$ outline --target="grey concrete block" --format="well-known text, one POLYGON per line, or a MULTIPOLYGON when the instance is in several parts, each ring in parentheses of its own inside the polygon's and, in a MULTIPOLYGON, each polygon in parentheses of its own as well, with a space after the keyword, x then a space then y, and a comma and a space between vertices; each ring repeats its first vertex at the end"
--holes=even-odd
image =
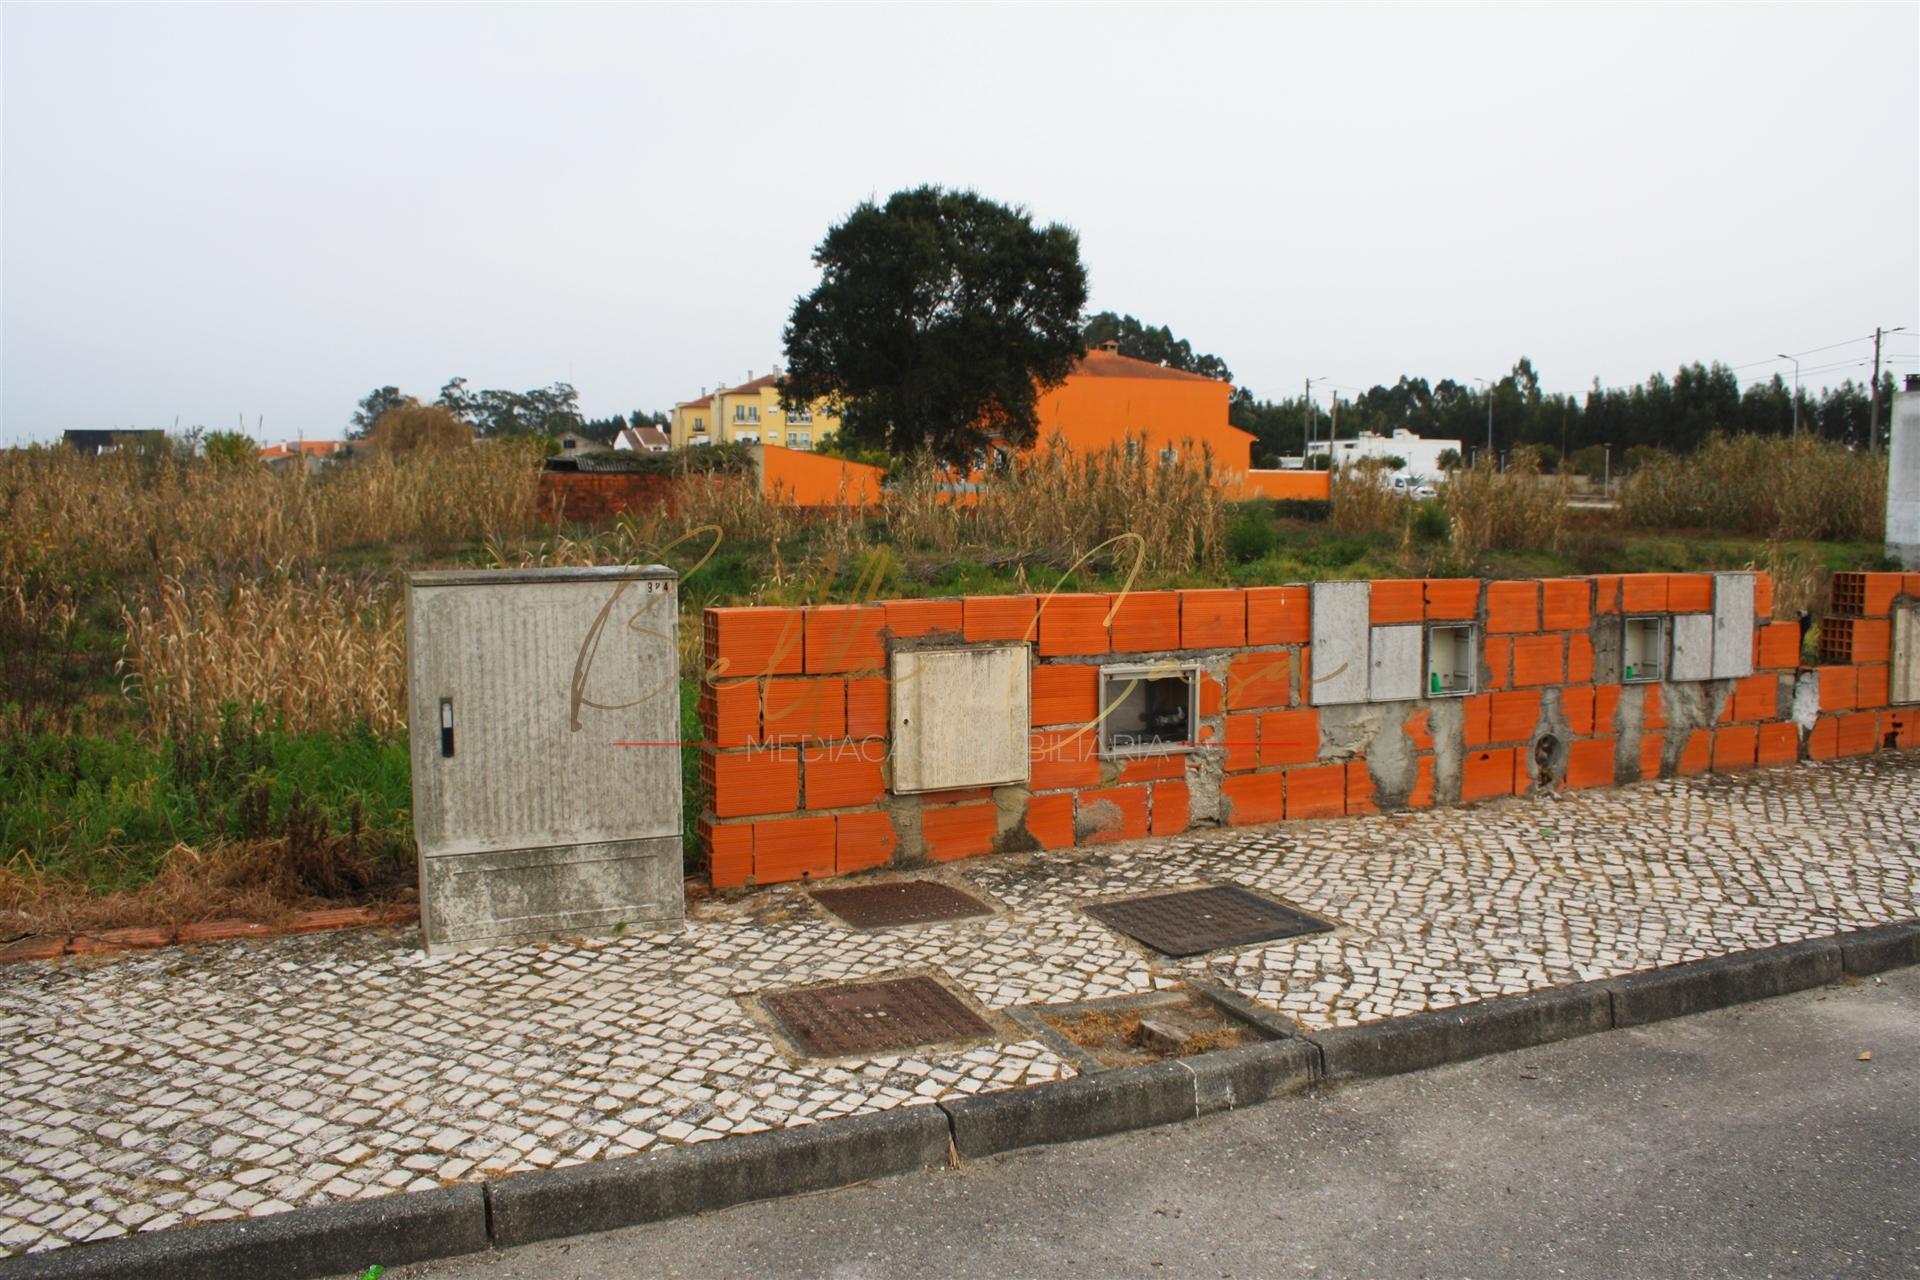
POLYGON ((270 1276, 285 1280, 358 1273, 375 1263, 386 1267, 486 1251, 488 1244, 485 1192, 474 1184, 341 1203, 250 1219, 148 1233, 21 1256, 0 1264, 0 1273, 12 1280, 198 1280, 215 1276, 270 1276))
POLYGON ((1285 1038, 1202 1054, 1178 1060, 1193 1075, 1197 1115, 1202 1115, 1249 1106, 1309 1088, 1319 1073, 1319 1052, 1313 1044, 1302 1038, 1285 1038))
POLYGON ((1177 1062, 1158 1062, 1031 1088, 957 1099, 940 1104, 951 1120, 955 1149, 962 1158, 977 1158, 1025 1147, 1080 1140, 1118 1132, 1147 1128, 1193 1118, 1197 1113, 1195 1075, 1177 1062))
POLYGON ((1311 585, 1312 668, 1309 701, 1313 706, 1367 702, 1369 682, 1370 584, 1366 582, 1316 582, 1311 585))
POLYGON ((1423 668, 1422 657, 1423 626, 1415 625, 1371 626, 1369 643, 1370 665, 1369 700, 1377 702, 1414 700, 1421 697, 1423 668))
POLYGON ((1679 614, 1671 619, 1671 654, 1669 662, 1669 679, 1678 682, 1704 681, 1712 678, 1714 621, 1712 614, 1679 614))
POLYGON ((1598 984, 1586 983, 1440 1010, 1360 1026, 1316 1033, 1309 1037, 1321 1050, 1325 1079, 1397 1074, 1605 1030, 1612 1026, 1609 993, 1598 984))
POLYGON ((1920 920, 1900 923, 1841 934, 1836 940, 1840 946, 1845 973, 1858 975, 1873 974, 1896 968, 1920 965, 1920 920))
POLYGON ((946 1115, 935 1105, 913 1105, 893 1111, 859 1115, 613 1160, 592 1162, 505 1179, 490 1186, 494 1245, 501 1248, 714 1210, 736 1204, 834 1188, 869 1179, 944 1166, 949 1154, 949 1129, 946 1115))
POLYGON ((1755 575, 1748 571, 1715 574, 1713 613, 1714 635, 1712 649, 1711 672, 1714 679, 1740 678, 1751 675, 1755 635, 1755 575))
POLYGON ((627 841, 435 856, 420 859, 422 935, 430 954, 534 940, 558 933, 601 932, 623 925, 636 929, 676 928, 684 918, 684 869, 680 834, 627 841))
POLYGON ((1784 945, 1678 965, 1609 980, 1601 984, 1612 993, 1614 1026, 1633 1026, 1797 991, 1837 980, 1843 974, 1841 945, 1834 939, 1824 939, 1784 945))

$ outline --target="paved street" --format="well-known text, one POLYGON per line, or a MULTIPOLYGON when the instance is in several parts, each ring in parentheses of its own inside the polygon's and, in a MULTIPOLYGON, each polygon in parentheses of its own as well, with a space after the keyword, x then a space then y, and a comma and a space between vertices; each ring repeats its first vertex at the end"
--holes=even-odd
POLYGON ((790 1057, 741 997, 795 985, 915 971, 940 973, 983 1011, 1149 992, 1207 976, 1312 1030, 1364 1022, 1905 919, 1920 914, 1920 755, 1909 753, 1400 815, 1309 823, 957 864, 939 871, 996 908, 985 918, 859 933, 828 917, 796 886, 701 905, 686 931, 425 958, 413 930, 375 930, 12 965, 0 970, 0 1249, 19 1251, 515 1173, 1061 1078, 1073 1064, 1011 1022, 971 1047, 824 1062, 790 1057), (1241 883, 1333 921, 1333 931, 1177 961, 1160 959, 1083 913, 1086 900, 1209 882, 1241 883))
POLYGON ((1920 1274, 1920 971, 1908 970, 1761 1003, 1294 1098, 1185 1125, 1027 1152, 947 1171, 389 1273, 391 1280, 571 1280, 602 1276, 887 1278, 1025 1276, 1215 1277, 1679 1277, 1885 1277, 1920 1274))

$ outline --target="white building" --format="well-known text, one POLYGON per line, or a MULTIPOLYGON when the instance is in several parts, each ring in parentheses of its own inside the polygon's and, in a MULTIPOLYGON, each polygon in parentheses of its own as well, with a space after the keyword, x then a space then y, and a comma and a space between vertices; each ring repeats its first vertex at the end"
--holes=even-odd
POLYGON ((1307 456, 1314 457, 1331 451, 1333 465, 1342 466, 1368 459, 1401 458, 1406 465, 1397 474, 1412 482, 1437 480, 1445 474, 1439 460, 1441 455, 1450 451, 1464 459, 1463 443, 1457 439, 1424 439, 1405 429, 1395 429, 1389 437, 1362 431, 1357 438, 1310 442, 1307 456))

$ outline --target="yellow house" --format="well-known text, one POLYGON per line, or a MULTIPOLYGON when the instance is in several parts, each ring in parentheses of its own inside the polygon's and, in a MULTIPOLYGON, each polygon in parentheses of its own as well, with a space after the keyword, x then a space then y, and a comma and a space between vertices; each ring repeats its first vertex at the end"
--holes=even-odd
POLYGON ((676 448, 709 443, 772 444, 809 452, 835 433, 840 425, 840 418, 821 401, 789 411, 780 405, 777 372, 673 406, 671 440, 676 448))
POLYGON ((703 395, 697 399, 675 404, 670 415, 669 434, 672 446, 677 449, 687 447, 693 443, 710 444, 717 438, 711 429, 713 396, 703 395))

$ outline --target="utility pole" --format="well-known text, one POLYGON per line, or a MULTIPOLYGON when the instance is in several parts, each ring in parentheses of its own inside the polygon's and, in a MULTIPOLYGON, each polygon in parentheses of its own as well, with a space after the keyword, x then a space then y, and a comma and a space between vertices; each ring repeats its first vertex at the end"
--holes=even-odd
MULTIPOLYGON (((1316 414, 1314 413, 1311 397, 1311 388, 1313 381, 1327 381, 1326 376, 1305 378, 1303 401, 1306 417, 1306 428, 1307 434, 1304 461, 1308 469, 1312 469, 1311 462, 1311 445, 1317 432, 1316 414)), ((1331 466, 1332 455, 1330 438, 1328 452, 1329 462, 1331 466)))
POLYGON ((1870 396, 1869 452, 1877 455, 1880 411, 1880 382, 1881 350, 1883 333, 1902 332, 1904 325, 1884 330, 1879 326, 1875 327, 1873 369, 1870 396))
POLYGON ((1493 458, 1493 410, 1494 392, 1496 385, 1494 381, 1476 376, 1472 380, 1482 383, 1487 389, 1487 438, 1486 451, 1492 461, 1497 465, 1497 458, 1493 458))
POLYGON ((1800 397, 1799 393, 1800 371, 1800 362, 1797 357, 1784 353, 1778 353, 1779 358, 1791 361, 1794 366, 1794 376, 1792 410, 1792 435, 1797 438, 1799 431, 1799 419, 1800 397))

